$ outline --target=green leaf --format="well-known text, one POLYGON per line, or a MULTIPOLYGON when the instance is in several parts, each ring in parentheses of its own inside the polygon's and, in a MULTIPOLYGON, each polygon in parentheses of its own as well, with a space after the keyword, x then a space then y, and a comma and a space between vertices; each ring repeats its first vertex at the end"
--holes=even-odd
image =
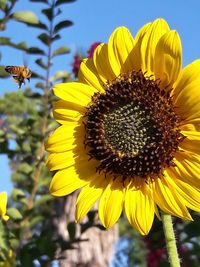
POLYGON ((58 71, 54 74, 55 75, 51 77, 51 81, 54 82, 60 80, 65 81, 65 82, 70 78, 70 74, 66 71, 58 71))
POLYGON ((25 42, 21 42, 17 44, 11 42, 10 38, 2 37, 0 37, 0 45, 5 45, 16 48, 17 49, 24 50, 24 52, 27 48, 27 46, 25 42))
POLYGON ((48 195, 44 195, 37 199, 34 204, 35 207, 40 205, 44 203, 53 199, 53 198, 49 193, 48 195))
POLYGON ((53 19, 53 9, 51 8, 46 8, 48 9, 43 9, 42 12, 50 21, 53 19))
POLYGON ((17 44, 11 43, 10 46, 20 50, 26 51, 27 50, 27 46, 25 42, 21 42, 17 44))
POLYGON ((39 48, 35 47, 29 47, 31 48, 27 49, 27 53, 30 54, 34 54, 45 55, 45 52, 39 48))
POLYGON ((5 10, 6 6, 6 2, 8 1, 5 0, 1 0, 0 3, 0 8, 1 10, 5 10))
POLYGON ((0 251, 4 250, 8 250, 9 244, 8 238, 5 226, 3 224, 1 220, 0 223, 0 251))
POLYGON ((31 11, 21 11, 13 13, 11 17, 16 20, 24 23, 33 24, 39 24, 39 20, 35 13, 34 13, 31 11))
POLYGON ((33 168, 33 166, 28 164, 29 163, 24 163, 26 162, 22 163, 19 165, 18 172, 20 172, 26 174, 30 174, 32 172, 33 168))
POLYGON ((65 20, 60 22, 54 27, 54 33, 56 33, 60 30, 62 29, 73 25, 73 22, 69 20, 65 20))
POLYGON ((39 78, 37 79, 45 80, 45 77, 41 75, 40 75, 37 73, 33 71, 32 72, 32 78, 39 78))
POLYGON ((39 216, 33 217, 30 221, 30 227, 32 227, 36 225, 45 220, 44 216, 40 215, 39 216))
POLYGON ((41 68, 46 69, 49 67, 43 62, 41 58, 38 59, 34 62, 41 67, 41 68))
POLYGON ((58 5, 65 4, 74 2, 77 0, 57 0, 55 6, 60 6, 58 5))
POLYGON ((56 41, 60 39, 62 37, 58 34, 57 34, 53 36, 52 41, 56 41))
POLYGON ((36 89, 37 88, 44 89, 45 87, 45 85, 41 82, 39 82, 35 84, 36 89))
POLYGON ((20 213, 18 209, 14 208, 10 208, 8 209, 7 210, 7 214, 10 218, 15 220, 19 220, 23 218, 21 213, 20 213))
POLYGON ((5 78, 9 76, 10 76, 5 70, 5 66, 0 65, 0 78, 5 78))
POLYGON ((1 129, 0 130, 0 136, 1 136, 5 135, 5 131, 1 129))
POLYGON ((60 47, 54 51, 52 56, 54 57, 55 56, 66 54, 68 54, 70 51, 70 49, 64 46, 62 46, 60 47))
POLYGON ((15 188, 12 190, 11 197, 11 199, 15 201, 16 201, 22 198, 25 198, 25 195, 23 191, 19 189, 15 188))
POLYGON ((43 33, 39 35, 38 38, 43 44, 48 45, 49 45, 50 38, 48 34, 44 33, 43 33))
POLYGON ((0 45, 9 45, 10 43, 10 38, 4 37, 0 37, 0 45))
POLYGON ((38 24, 34 24, 26 23, 26 25, 32 27, 42 29, 47 30, 48 28, 44 23, 40 22, 38 24))

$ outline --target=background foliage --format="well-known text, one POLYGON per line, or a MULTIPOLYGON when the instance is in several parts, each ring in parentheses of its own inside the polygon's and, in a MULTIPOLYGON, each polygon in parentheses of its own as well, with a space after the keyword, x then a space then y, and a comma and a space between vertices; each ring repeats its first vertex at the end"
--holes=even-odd
MULTIPOLYGON (((67 28, 72 26, 73 22, 69 19, 63 20, 59 19, 62 12, 62 6, 75 0, 29 0, 35 4, 42 3, 44 7, 38 15, 30 11, 15 11, 18 0, 0 0, 0 31, 6 31, 7 23, 12 20, 39 32, 37 37, 40 42, 40 47, 28 46, 25 39, 16 44, 10 36, 6 37, 0 37, 0 47, 11 47, 15 53, 22 51, 34 58, 36 69, 32 76, 32 82, 33 86, 29 86, 24 89, 5 94, 0 100, 0 153, 8 156, 12 173, 13 190, 9 198, 8 214, 11 219, 6 223, 0 221, 0 266, 30 266, 52 266, 56 258, 59 263, 59 251, 72 249, 74 243, 81 242, 81 238, 75 239, 76 225, 72 223, 68 225, 69 240, 64 240, 58 235, 54 220, 55 214, 54 210, 58 207, 58 203, 49 195, 48 186, 51 176, 45 165, 45 159, 44 140, 56 126, 51 111, 54 98, 51 92, 53 83, 71 81, 76 75, 83 55, 77 54, 74 58, 73 73, 64 67, 51 74, 52 65, 58 57, 71 52, 66 45, 56 46, 57 42, 62 40, 62 34, 67 28)), ((168 266, 163 235, 160 222, 156 221, 150 235, 142 239, 128 224, 122 216, 120 224, 120 239, 112 266, 132 266, 149 267, 168 266)), ((198 267, 200 263, 200 238, 199 215, 194 213, 195 222, 183 222, 176 219, 175 224, 180 253, 182 257, 182 266, 198 267)), ((5 79, 9 76, 4 70, 5 66, 0 65, 0 78, 5 79)), ((95 226, 91 214, 83 229, 95 226)), ((91 49, 95 48, 96 43, 88 52, 87 56, 91 57, 91 49)))

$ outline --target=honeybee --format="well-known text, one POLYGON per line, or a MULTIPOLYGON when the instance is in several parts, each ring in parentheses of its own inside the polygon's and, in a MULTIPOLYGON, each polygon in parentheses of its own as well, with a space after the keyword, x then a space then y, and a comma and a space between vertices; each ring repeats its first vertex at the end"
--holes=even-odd
POLYGON ((24 66, 6 66, 5 69, 5 71, 12 75, 14 79, 15 82, 18 83, 20 89, 22 84, 25 84, 25 80, 26 78, 29 82, 32 74, 32 73, 30 69, 28 67, 24 66))

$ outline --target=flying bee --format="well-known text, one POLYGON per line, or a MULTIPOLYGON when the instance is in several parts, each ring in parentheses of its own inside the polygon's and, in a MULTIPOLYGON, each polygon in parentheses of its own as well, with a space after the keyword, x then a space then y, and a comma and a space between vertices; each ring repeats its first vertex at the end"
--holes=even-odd
POLYGON ((20 89, 22 84, 25 84, 25 80, 26 78, 29 82, 32 74, 32 73, 28 67, 24 66, 6 66, 5 69, 5 71, 12 75, 14 79, 15 82, 18 83, 20 89))

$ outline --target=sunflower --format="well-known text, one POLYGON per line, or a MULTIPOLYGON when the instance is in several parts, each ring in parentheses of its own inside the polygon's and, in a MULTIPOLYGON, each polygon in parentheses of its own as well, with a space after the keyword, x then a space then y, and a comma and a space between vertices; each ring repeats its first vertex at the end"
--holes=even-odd
POLYGON ((76 221, 80 221, 98 200, 99 218, 105 228, 113 227, 124 210, 130 224, 134 227, 143 235, 148 234, 153 222, 155 213, 159 219, 159 211, 188 220, 192 220, 189 210, 200 211, 200 107, 200 60, 195 61, 182 69, 182 55, 181 42, 177 32, 170 29, 166 21, 162 19, 158 19, 143 26, 133 38, 128 29, 124 27, 117 28, 111 35, 107 44, 102 43, 96 48, 92 59, 85 59, 81 65, 77 82, 62 83, 55 85, 53 89, 54 93, 59 99, 54 105, 53 113, 56 120, 60 125, 48 139, 46 143, 46 149, 49 153, 47 164, 48 168, 55 173, 50 185, 50 191, 52 195, 57 196, 67 195, 81 188, 76 204, 76 221))
POLYGON ((7 193, 5 192, 1 192, 0 195, 0 216, 3 220, 7 221, 9 218, 8 214, 7 216, 6 214, 7 198, 7 193))

